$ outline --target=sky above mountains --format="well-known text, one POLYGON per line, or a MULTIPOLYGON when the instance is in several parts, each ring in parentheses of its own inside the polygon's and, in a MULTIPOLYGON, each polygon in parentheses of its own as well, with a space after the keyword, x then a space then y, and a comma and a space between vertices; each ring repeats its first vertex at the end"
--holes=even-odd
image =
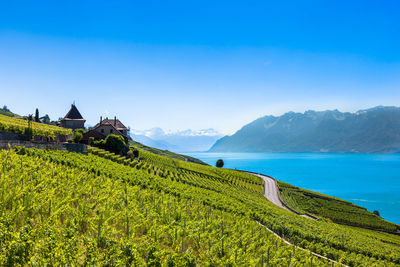
POLYGON ((174 131, 190 128, 196 130, 211 128, 225 134, 231 134, 254 119, 267 114, 279 115, 287 111, 338 109, 342 111, 353 111, 378 105, 398 105, 400 98, 400 19, 400 4, 396 1, 281 1, 277 4, 255 1, 73 1, 60 3, 53 1, 3 1, 0 5, 0 80, 1 104, 20 114, 33 113, 36 107, 54 119, 65 116, 73 100, 90 125, 94 125, 101 116, 117 117, 134 129, 148 129, 155 126, 174 131))

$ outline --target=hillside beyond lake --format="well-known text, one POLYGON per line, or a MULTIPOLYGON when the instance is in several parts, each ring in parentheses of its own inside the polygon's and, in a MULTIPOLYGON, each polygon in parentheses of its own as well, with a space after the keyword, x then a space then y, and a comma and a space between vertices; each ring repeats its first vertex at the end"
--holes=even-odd
POLYGON ((374 154, 336 154, 314 153, 193 153, 189 154, 213 166, 218 158, 222 158, 225 163, 224 168, 234 168, 267 174, 277 179, 299 187, 344 199, 366 208, 370 211, 378 210, 383 218, 394 223, 400 223, 400 155, 374 154))
POLYGON ((400 153, 400 107, 378 107, 359 111, 355 113, 341 112, 337 110, 317 111, 310 110, 303 113, 288 112, 281 116, 266 116, 258 119, 248 124, 231 136, 226 136, 218 140, 210 150, 210 152, 316 152, 343 153, 400 153))

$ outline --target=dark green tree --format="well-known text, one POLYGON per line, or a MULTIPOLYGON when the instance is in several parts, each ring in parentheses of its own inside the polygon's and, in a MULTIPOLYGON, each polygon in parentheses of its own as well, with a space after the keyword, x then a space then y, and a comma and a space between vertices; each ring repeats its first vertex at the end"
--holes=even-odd
POLYGON ((39 112, 38 108, 36 108, 34 120, 36 121, 34 122, 39 122, 39 112))
POLYGON ((216 167, 221 168, 224 166, 224 161, 222 159, 218 159, 216 163, 216 167))
POLYGON ((105 149, 106 149, 117 154, 119 154, 123 151, 126 146, 126 145, 125 141, 123 137, 119 135, 108 135, 105 140, 105 144, 104 145, 105 149))
POLYGON ((32 114, 29 114, 27 118, 28 120, 28 128, 26 128, 24 134, 28 135, 32 135, 33 131, 32 130, 32 124, 33 118, 32 114))
POLYGON ((139 150, 135 148, 133 148, 131 149, 133 156, 134 157, 136 158, 139 157, 139 150))
POLYGON ((380 216, 380 214, 378 210, 374 210, 373 213, 378 216, 380 216))

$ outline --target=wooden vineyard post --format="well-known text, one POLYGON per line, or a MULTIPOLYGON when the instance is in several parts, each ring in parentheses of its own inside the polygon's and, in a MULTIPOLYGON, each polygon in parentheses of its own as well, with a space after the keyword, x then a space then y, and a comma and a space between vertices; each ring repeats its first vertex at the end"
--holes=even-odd
POLYGON ((130 217, 126 216, 126 235, 128 240, 130 235, 129 224, 129 218, 130 217))
POLYGON ((223 257, 224 253, 224 237, 222 237, 221 242, 221 254, 223 257))
POLYGON ((98 223, 98 227, 97 231, 98 229, 97 237, 98 243, 100 240, 101 229, 102 219, 102 215, 101 213, 98 223))

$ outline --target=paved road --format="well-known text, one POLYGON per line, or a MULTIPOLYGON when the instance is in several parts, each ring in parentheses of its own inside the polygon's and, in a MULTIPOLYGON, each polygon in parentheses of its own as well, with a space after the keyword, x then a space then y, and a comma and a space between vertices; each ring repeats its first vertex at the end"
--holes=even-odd
MULTIPOLYGON (((251 174, 255 175, 263 179, 264 181, 264 196, 273 203, 278 206, 289 211, 293 212, 292 210, 288 209, 286 205, 282 202, 280 197, 279 194, 278 187, 276 183, 275 179, 272 178, 268 176, 260 174, 250 173, 251 174)), ((324 259, 334 264, 342 265, 346 267, 350 267, 344 264, 316 253, 295 245, 290 242, 279 235, 267 227, 257 222, 277 237, 282 240, 287 244, 293 246, 294 246, 300 249, 322 259, 324 259)), ((310 219, 316 220, 317 219, 313 217, 306 214, 304 215, 299 215, 310 219)))
MULTIPOLYGON (((264 196, 273 203, 278 206, 289 211, 293 212, 293 210, 289 209, 281 200, 281 199, 279 195, 279 190, 277 185, 275 179, 272 178, 268 176, 260 174, 250 173, 251 174, 255 175, 263 179, 264 181, 264 196)), ((300 214, 300 216, 315 220, 316 220, 316 218, 308 215, 306 214, 300 214)))
POLYGON ((258 174, 254 174, 257 176, 263 179, 264 181, 264 194, 266 198, 276 205, 282 208, 290 211, 284 204, 281 200, 279 196, 278 188, 276 184, 276 181, 272 178, 264 175, 258 174))

